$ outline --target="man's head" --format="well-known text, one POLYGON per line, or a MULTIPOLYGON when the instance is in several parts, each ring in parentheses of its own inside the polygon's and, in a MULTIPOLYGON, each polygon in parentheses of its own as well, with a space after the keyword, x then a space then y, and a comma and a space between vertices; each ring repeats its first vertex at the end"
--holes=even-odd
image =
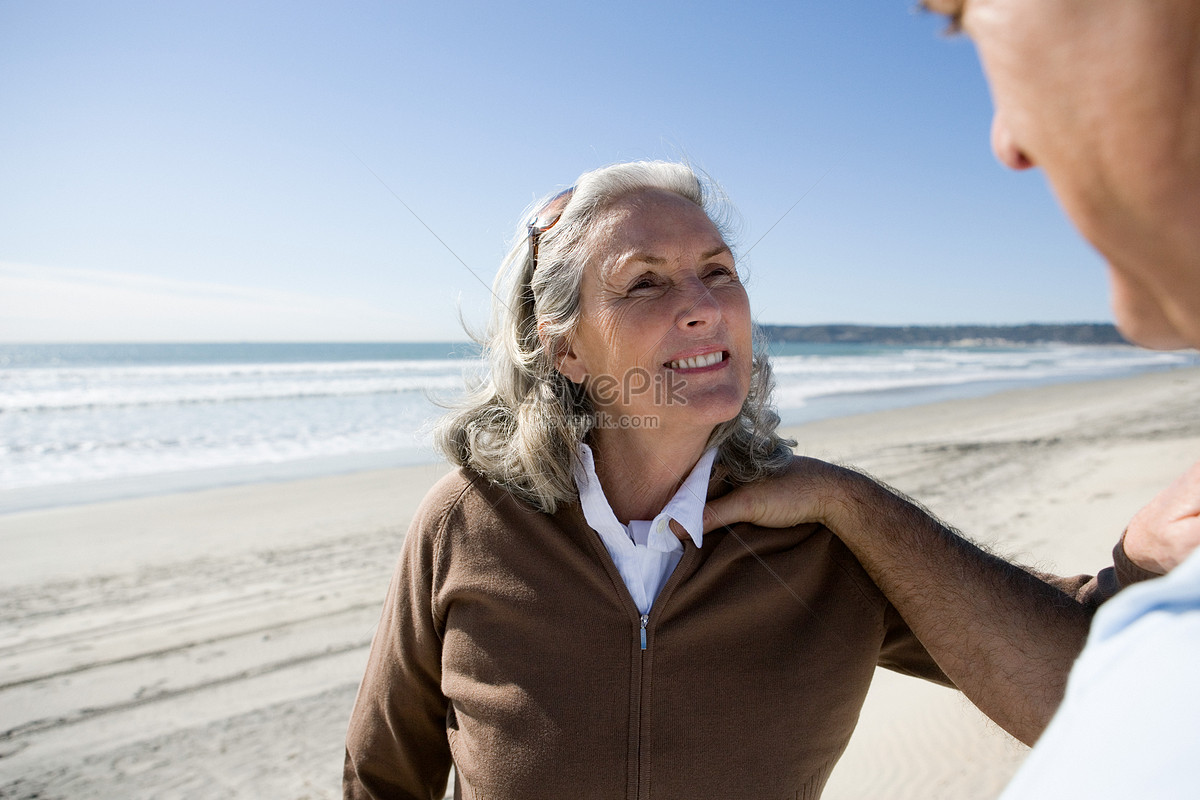
POLYGON ((1192 0, 925 0, 927 9, 951 15, 975 43, 992 91, 995 112, 992 145, 1001 162, 1015 169, 1042 167, 1067 213, 1109 262, 1116 320, 1127 337, 1151 348, 1200 347, 1200 4, 1192 0))

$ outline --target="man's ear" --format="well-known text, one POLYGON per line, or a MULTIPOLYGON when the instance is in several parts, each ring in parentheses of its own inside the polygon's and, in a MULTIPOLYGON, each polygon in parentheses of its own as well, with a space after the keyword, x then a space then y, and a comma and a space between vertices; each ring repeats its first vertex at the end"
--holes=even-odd
POLYGON ((569 380, 576 384, 582 384, 587 376, 587 370, 581 359, 572 346, 571 342, 561 338, 553 339, 545 333, 544 324, 538 324, 538 333, 543 347, 549 352, 556 370, 569 380))

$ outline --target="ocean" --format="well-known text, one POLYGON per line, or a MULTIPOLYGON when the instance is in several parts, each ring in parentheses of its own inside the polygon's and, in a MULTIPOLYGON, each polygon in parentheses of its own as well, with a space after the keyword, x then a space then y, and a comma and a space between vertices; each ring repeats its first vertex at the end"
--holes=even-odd
MULTIPOLYGON (((444 404, 458 397, 466 379, 484 369, 475 347, 460 343, 314 344, 154 344, 0 345, 0 513, 96 500, 437 461, 429 433, 444 404)), ((1200 363, 1195 353, 1152 353, 1124 346, 916 347, 787 344, 772 347, 778 409, 785 424, 989 393, 1015 387, 1118 376, 1200 363)))

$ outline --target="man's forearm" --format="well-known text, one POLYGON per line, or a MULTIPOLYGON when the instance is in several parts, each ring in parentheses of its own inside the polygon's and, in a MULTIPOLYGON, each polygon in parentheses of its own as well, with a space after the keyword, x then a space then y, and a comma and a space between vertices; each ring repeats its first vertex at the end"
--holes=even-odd
POLYGON ((1031 745, 1046 727, 1062 698, 1070 668, 1082 648, 1092 613, 1074 597, 971 543, 911 501, 859 473, 833 467, 825 479, 838 484, 824 507, 823 520, 848 546, 948 676, 987 715, 1019 740, 1031 745))

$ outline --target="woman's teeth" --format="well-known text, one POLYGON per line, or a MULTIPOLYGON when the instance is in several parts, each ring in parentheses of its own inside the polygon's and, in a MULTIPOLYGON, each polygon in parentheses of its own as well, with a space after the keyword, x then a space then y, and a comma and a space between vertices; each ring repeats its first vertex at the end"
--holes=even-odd
POLYGON ((666 366, 671 369, 692 369, 709 366, 723 361, 726 355, 722 350, 705 355, 669 362, 666 366))

